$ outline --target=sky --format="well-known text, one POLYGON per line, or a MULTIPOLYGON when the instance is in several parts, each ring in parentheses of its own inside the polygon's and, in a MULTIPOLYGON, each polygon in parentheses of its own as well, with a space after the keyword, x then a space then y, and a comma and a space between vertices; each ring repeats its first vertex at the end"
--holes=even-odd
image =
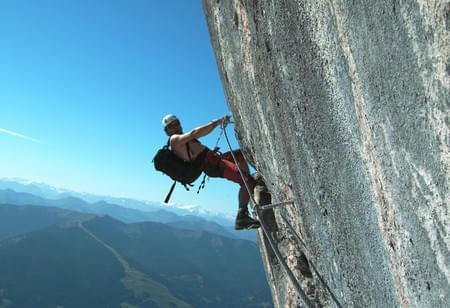
MULTIPOLYGON (((81 192, 159 202, 164 199, 172 183, 170 178, 154 170, 152 159, 159 148, 168 141, 160 123, 164 115, 172 112, 180 118, 185 131, 189 130, 229 113, 209 36, 201 0, 154 1, 146 0, 5 0, 0 2, 0 177, 26 179, 81 192)), ((196 193, 200 179, 189 193, 179 184, 171 198, 172 203, 187 205, 198 205, 210 210, 228 214, 236 212, 238 186, 223 179, 210 179, 200 194, 196 193)), ((213 149, 220 132, 218 128, 209 135, 200 140, 213 149)), ((233 148, 238 147, 232 127, 228 127, 233 148)), ((222 137, 219 145, 226 152, 227 146, 222 137)))

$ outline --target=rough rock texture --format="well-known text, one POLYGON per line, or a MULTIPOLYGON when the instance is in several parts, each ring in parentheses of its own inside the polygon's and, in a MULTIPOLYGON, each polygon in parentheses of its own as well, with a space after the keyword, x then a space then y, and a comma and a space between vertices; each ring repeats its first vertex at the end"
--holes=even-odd
MULTIPOLYGON (((312 301, 320 306, 332 307, 337 305, 313 271, 313 278, 306 278, 300 271, 303 250, 343 307, 447 307, 450 302, 449 176, 450 170, 449 137, 450 1, 424 0, 323 1, 305 0, 203 0, 204 8, 227 100, 235 122, 236 135, 246 156, 262 174, 273 203, 293 199, 296 203, 271 210, 265 219, 287 262, 312 301), (280 216, 286 216, 306 245, 306 250, 300 246, 280 216)), ((260 245, 276 308, 303 306, 263 236, 260 245)))

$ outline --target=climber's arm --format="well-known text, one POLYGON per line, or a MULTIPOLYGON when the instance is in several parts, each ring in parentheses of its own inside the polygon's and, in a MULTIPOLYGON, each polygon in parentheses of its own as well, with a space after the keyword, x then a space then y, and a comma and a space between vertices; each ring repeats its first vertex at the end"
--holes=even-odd
POLYGON ((207 135, 212 132, 217 125, 223 121, 225 117, 219 119, 217 119, 196 128, 184 134, 174 135, 171 136, 170 142, 172 146, 176 146, 179 145, 184 144, 195 139, 197 139, 207 135))

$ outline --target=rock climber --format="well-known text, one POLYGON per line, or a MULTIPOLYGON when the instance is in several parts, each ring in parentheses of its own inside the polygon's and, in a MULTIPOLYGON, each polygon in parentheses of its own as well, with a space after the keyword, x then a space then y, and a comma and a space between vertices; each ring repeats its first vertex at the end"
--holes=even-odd
MULTIPOLYGON (((169 142, 173 152, 180 158, 187 162, 191 162, 198 166, 204 173, 210 177, 218 177, 227 179, 240 185, 239 196, 239 207, 235 222, 235 230, 259 228, 260 224, 259 221, 249 217, 248 204, 250 197, 244 183, 244 181, 239 172, 238 165, 234 162, 231 152, 220 154, 218 152, 218 148, 211 150, 197 140, 211 133, 217 126, 223 122, 227 123, 231 120, 229 116, 225 116, 193 129, 191 131, 184 133, 179 119, 174 114, 169 114, 164 117, 162 121, 166 134, 170 137, 169 142)), ((240 150, 235 150, 234 153, 242 172, 245 176, 245 180, 251 192, 255 185, 255 181, 250 174, 248 165, 240 150)))

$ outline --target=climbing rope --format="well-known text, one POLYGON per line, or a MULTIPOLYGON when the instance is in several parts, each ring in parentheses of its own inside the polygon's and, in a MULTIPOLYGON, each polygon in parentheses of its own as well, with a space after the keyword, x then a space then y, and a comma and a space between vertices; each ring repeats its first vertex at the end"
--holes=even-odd
MULTIPOLYGON (((228 137, 226 131, 226 127, 229 123, 225 121, 221 123, 221 128, 224 135, 231 154, 245 185, 250 197, 251 204, 253 212, 256 214, 260 221, 262 229, 268 240, 271 247, 280 263, 283 267, 289 279, 294 286, 298 294, 300 294, 306 306, 310 307, 314 306, 308 298, 300 286, 297 280, 283 258, 271 235, 268 231, 262 219, 262 211, 264 210, 271 209, 276 207, 295 203, 291 200, 274 204, 260 206, 256 203, 245 179, 245 177, 240 167, 234 154, 228 137)), ((319 279, 327 290, 338 307, 342 308, 341 304, 328 285, 324 280, 311 260, 311 258, 307 259, 319 279)), ((280 214, 280 215, 293 234, 299 244, 301 244, 309 255, 306 245, 302 239, 298 235, 293 227, 285 217, 284 215, 280 214)), ((217 142, 216 148, 222 134, 221 133, 217 142)))
MULTIPOLYGON (((215 149, 217 148, 220 140, 223 134, 223 129, 221 129, 217 140, 214 148, 215 149)), ((228 123, 232 123, 234 122, 229 121, 228 123)))
POLYGON ((262 211, 257 205, 255 201, 247 183, 246 178, 243 173, 234 154, 228 137, 226 131, 227 122, 222 122, 221 127, 232 156, 234 161, 243 180, 243 182, 247 190, 250 197, 251 205, 253 211, 257 216, 261 224, 261 227, 272 249, 287 275, 290 281, 302 299, 304 303, 307 307, 315 307, 315 305, 311 302, 302 289, 298 281, 295 277, 287 264, 281 254, 272 237, 270 233, 267 229, 262 219, 262 211))
POLYGON ((221 128, 225 137, 226 142, 230 150, 230 152, 235 163, 237 167, 246 189, 247 190, 250 197, 251 205, 253 211, 255 211, 256 203, 251 192, 246 180, 246 178, 243 173, 243 172, 239 166, 238 162, 233 151, 228 137, 226 131, 226 127, 229 123, 226 121, 222 121, 221 126, 221 128))

